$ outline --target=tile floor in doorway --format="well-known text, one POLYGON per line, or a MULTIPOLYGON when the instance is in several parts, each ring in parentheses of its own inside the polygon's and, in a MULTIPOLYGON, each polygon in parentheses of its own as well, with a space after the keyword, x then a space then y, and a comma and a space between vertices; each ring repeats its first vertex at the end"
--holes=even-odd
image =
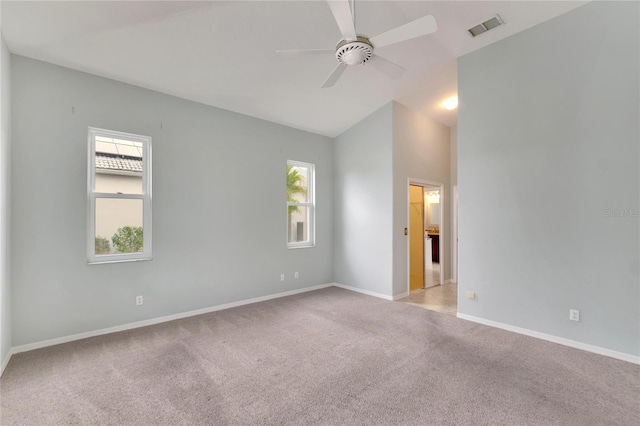
POLYGON ((440 275, 439 264, 434 263, 431 272, 426 274, 425 281, 427 288, 412 291, 409 296, 398 300, 399 301, 422 307, 427 309, 455 316, 457 313, 457 283, 450 283, 432 286, 440 281, 440 275))
POLYGON ((426 269, 425 274, 425 288, 428 288, 438 284, 440 284, 440 264, 436 262, 432 262, 431 267, 426 269))

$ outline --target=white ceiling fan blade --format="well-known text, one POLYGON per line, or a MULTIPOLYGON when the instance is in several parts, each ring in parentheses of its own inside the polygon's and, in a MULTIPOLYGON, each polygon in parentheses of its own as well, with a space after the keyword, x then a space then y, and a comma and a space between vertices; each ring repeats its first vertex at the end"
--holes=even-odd
POLYGON ((431 14, 423 17, 391 30, 369 39, 375 48, 379 48, 432 33, 437 30, 437 26, 435 18, 431 14))
POLYGON ((377 55, 374 54, 371 59, 369 63, 375 68, 384 74, 393 79, 397 79, 401 77, 406 71, 404 68, 377 55))
POLYGON ((347 67, 347 65, 343 63, 339 63, 334 69, 332 72, 322 84, 320 87, 325 88, 333 86, 347 67))
POLYGON ((275 53, 282 56, 304 56, 308 55, 327 54, 335 54, 335 49, 298 49, 296 50, 277 50, 275 53))
POLYGON ((343 38, 351 40, 357 40, 356 33, 351 8, 348 0, 329 0, 328 3, 335 20, 343 36, 343 38))

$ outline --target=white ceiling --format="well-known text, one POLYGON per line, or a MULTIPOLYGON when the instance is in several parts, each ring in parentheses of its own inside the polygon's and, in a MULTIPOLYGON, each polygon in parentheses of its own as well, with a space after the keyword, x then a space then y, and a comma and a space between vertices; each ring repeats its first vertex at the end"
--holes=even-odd
POLYGON ((334 87, 323 89, 319 87, 337 63, 332 55, 282 57, 273 53, 279 49, 331 48, 342 38, 326 1, 214 1, 124 2, 120 1, 34 2, 2 0, 1 15, 2 32, 11 52, 290 126, 334 137, 391 100, 396 100, 447 125, 456 124, 457 111, 445 111, 439 103, 457 93, 456 58, 582 5, 582 1, 356 1, 356 27, 358 32, 371 37, 430 13, 437 19, 437 33, 375 50, 377 54, 406 68, 407 72, 399 80, 392 80, 366 65, 349 67, 334 87), (506 25, 472 39, 465 30, 500 13, 506 25))

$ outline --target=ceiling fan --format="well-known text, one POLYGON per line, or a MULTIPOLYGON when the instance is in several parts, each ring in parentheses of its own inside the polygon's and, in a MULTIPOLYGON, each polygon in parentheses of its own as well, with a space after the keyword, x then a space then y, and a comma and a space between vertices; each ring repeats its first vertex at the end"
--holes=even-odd
POLYGON ((342 34, 342 38, 334 49, 279 50, 275 53, 282 55, 309 55, 334 53, 338 64, 322 84, 322 88, 333 86, 348 66, 369 63, 379 71, 394 79, 399 78, 406 70, 400 66, 373 53, 375 49, 433 33, 437 30, 437 25, 434 17, 430 15, 425 16, 371 38, 356 33, 355 24, 355 0, 329 0, 328 3, 335 20, 342 34))

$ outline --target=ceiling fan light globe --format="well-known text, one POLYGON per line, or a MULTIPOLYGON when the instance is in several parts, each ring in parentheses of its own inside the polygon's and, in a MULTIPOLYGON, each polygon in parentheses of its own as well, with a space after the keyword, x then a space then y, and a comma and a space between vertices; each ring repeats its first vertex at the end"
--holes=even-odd
POLYGON ((352 50, 350 51, 345 53, 343 57, 343 61, 349 65, 354 65, 361 64, 365 61, 366 57, 361 51, 356 50, 352 50))

